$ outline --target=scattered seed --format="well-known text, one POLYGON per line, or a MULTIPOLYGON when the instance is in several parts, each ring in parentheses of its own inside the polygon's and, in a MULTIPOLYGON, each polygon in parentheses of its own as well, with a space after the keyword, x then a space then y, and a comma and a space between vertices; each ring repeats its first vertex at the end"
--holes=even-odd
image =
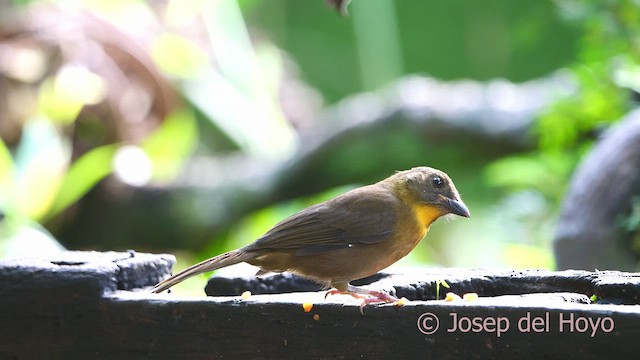
POLYGON ((461 300, 461 297, 456 294, 452 292, 448 292, 444 300, 447 302, 455 301, 460 300, 461 300))
POLYGON ((313 307, 313 303, 307 302, 306 302, 302 304, 303 309, 306 313, 310 312, 313 307))
POLYGON ((463 300, 468 301, 476 301, 479 297, 477 293, 465 293, 463 296, 463 300))
POLYGON ((408 300, 404 297, 403 297, 399 299, 394 303, 394 306, 398 307, 402 307, 410 300, 408 300))

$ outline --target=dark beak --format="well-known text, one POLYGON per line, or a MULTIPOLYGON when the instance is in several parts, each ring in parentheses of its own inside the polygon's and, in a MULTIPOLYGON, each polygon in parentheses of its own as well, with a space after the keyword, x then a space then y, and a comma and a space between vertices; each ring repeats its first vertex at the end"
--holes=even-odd
POLYGON ((470 213, 466 206, 461 200, 447 199, 446 200, 446 208, 449 209, 452 214, 454 214, 465 217, 470 218, 470 213))

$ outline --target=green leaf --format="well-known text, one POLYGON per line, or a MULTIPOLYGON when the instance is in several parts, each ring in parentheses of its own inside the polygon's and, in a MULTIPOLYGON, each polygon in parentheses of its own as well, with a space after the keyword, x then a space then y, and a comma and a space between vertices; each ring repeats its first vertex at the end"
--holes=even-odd
POLYGON ((153 166, 153 179, 159 181, 165 181, 169 180, 175 176, 195 147, 197 140, 197 127, 195 118, 192 112, 184 110, 172 113, 168 116, 157 130, 146 139, 142 145, 143 149, 152 162, 153 166))
POLYGON ((450 288, 450 285, 444 280, 437 280, 436 283, 436 300, 439 300, 440 298, 440 286, 442 286, 448 289, 450 288))
POLYGON ((16 212, 21 216, 25 216, 33 220, 39 221, 48 213, 56 197, 70 161, 70 145, 57 131, 49 119, 37 117, 30 119, 23 125, 22 137, 15 154, 14 171, 16 186, 15 196, 16 212))
POLYGON ((64 65, 54 77, 50 77, 45 80, 40 88, 39 101, 38 108, 42 114, 53 121, 68 125, 72 123, 78 116, 85 105, 92 104, 96 104, 102 101, 106 92, 106 83, 103 78, 83 67, 71 65, 64 65))
POLYGON ((169 33, 165 33, 157 37, 152 47, 152 55, 155 62, 162 70, 168 74, 178 77, 187 78, 196 76, 203 68, 207 66, 207 54, 195 43, 181 36, 169 33))
POLYGON ((7 206, 6 202, 13 196, 15 184, 13 182, 13 176, 14 166, 13 162, 12 157, 8 149, 2 140, 0 138, 0 207, 7 206))
POLYGON ((86 153, 73 163, 70 168, 64 179, 57 197, 51 209, 47 215, 49 219, 77 201, 91 189, 96 184, 112 172, 112 160, 118 148, 118 144, 111 144, 95 148, 86 153))

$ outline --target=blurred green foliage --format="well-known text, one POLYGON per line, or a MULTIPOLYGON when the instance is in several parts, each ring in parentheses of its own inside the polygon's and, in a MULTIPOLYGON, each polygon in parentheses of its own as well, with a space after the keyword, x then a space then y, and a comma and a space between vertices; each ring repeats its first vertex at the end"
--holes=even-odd
MULTIPOLYGON (((540 191, 545 192, 558 189, 559 185, 565 184, 574 167, 585 152, 590 148, 600 131, 619 119, 636 105, 631 92, 640 90, 640 4, 631 0, 600 1, 580 0, 563 0, 558 2, 562 14, 571 22, 581 25, 582 31, 576 60, 568 69, 579 82, 579 91, 574 95, 560 101, 546 111, 540 118, 535 129, 535 135, 538 140, 538 150, 529 156, 528 164, 518 162, 517 158, 510 158, 495 166, 506 166, 513 165, 512 170, 523 164, 527 168, 552 163, 557 165, 546 167, 546 176, 558 177, 554 182, 541 182, 533 187, 540 191)), ((507 174, 514 172, 504 167, 500 173, 507 174)), ((560 191, 552 198, 557 201, 564 191, 560 191)), ((518 186, 518 179, 510 183, 518 186)), ((496 176, 495 171, 491 171, 492 179, 496 176)))
MULTIPOLYGON (((505 189, 510 198, 522 192, 534 191, 545 199, 545 205, 540 207, 537 224, 529 238, 538 239, 529 243, 538 249, 549 252, 551 235, 535 236, 552 228, 558 213, 560 204, 574 169, 592 146, 600 132, 623 117, 627 112, 637 105, 632 92, 640 90, 640 3, 630 0, 593 1, 589 0, 559 0, 558 4, 561 13, 567 20, 580 26, 582 32, 575 61, 567 69, 578 82, 579 88, 575 94, 560 101, 546 110, 537 121, 533 134, 537 140, 537 148, 532 152, 510 156, 492 163, 486 168, 485 177, 490 184, 505 189)), ((524 260, 533 256, 529 250, 511 256, 524 260)), ((633 213, 627 225, 635 222, 633 213)))
POLYGON ((180 170, 185 161, 192 153, 197 145, 198 133, 196 120, 192 111, 187 109, 182 109, 169 114, 162 124, 155 132, 151 134, 142 142, 141 147, 149 158, 153 169, 151 181, 155 182, 168 182, 172 180, 180 170))
POLYGON ((110 159, 115 149, 107 147, 96 148, 87 153, 70 167, 70 150, 68 142, 59 136, 52 122, 44 119, 32 119, 23 128, 22 139, 13 157, 8 148, 0 141, 0 206, 4 218, 0 226, 0 249, 0 255, 13 246, 12 242, 29 241, 22 238, 22 234, 35 228, 45 238, 49 238, 53 248, 56 248, 55 240, 37 224, 56 214, 80 198, 87 190, 110 172, 110 159))
POLYGON ((634 104, 630 92, 640 90, 640 46, 637 39, 640 34, 640 11, 638 2, 628 0, 606 1, 568 0, 559 2, 564 13, 569 19, 582 25, 583 31, 576 61, 569 69, 579 81, 580 87, 577 94, 558 103, 547 111, 539 120, 536 132, 539 138, 539 147, 541 151, 553 154, 568 152, 581 155, 594 139, 594 134, 600 129, 620 119, 634 104))
POLYGON ((562 20, 554 1, 490 0, 480 2, 459 0, 445 1, 352 1, 349 7, 350 14, 345 20, 328 11, 322 1, 271 0, 267 2, 253 2, 244 9, 248 22, 259 28, 289 53, 304 71, 305 78, 322 92, 328 102, 333 103, 352 93, 373 90, 404 74, 419 73, 445 80, 467 78, 481 80, 505 78, 518 82, 543 76, 559 68, 569 65, 574 59, 579 26, 562 20))
MULTIPOLYGON (((0 209, 4 218, 0 225, 0 257, 4 254, 6 247, 16 247, 12 242, 25 241, 20 234, 35 229, 55 244, 55 239, 38 224, 48 221, 76 202, 100 181, 114 171, 114 158, 122 147, 122 144, 110 144, 93 148, 74 160, 71 159, 71 151, 68 139, 61 135, 53 120, 44 117, 30 120, 23 126, 21 140, 13 156, 4 143, 0 140, 0 209)), ((165 181, 175 176, 184 160, 190 153, 194 146, 195 132, 193 117, 183 114, 173 114, 143 143, 143 148, 153 166, 152 178, 165 181)))

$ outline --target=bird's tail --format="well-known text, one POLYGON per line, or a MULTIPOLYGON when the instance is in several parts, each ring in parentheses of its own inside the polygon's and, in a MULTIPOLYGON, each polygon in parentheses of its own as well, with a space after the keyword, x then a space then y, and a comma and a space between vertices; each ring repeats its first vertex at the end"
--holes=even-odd
POLYGON ((159 293, 193 276, 239 263, 254 258, 256 255, 245 252, 241 249, 238 249, 213 257, 191 266, 176 274, 155 285, 151 292, 154 293, 159 293))

